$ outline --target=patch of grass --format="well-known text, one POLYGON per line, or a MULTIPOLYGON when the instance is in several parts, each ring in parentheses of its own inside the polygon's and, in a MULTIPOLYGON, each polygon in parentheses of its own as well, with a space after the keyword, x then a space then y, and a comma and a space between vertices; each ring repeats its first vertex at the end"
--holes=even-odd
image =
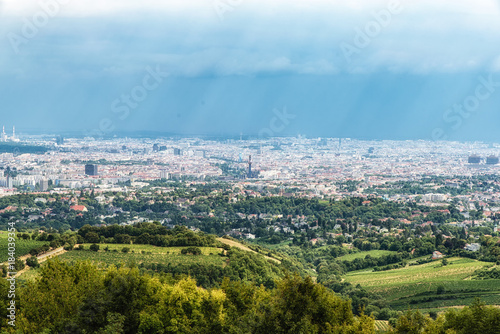
POLYGON ((368 290, 385 296, 390 306, 398 310, 403 310, 409 308, 440 308, 449 306, 470 304, 477 296, 490 305, 500 303, 500 280, 492 280, 478 281, 468 279, 476 270, 492 264, 466 258, 448 258, 449 264, 443 267, 440 262, 434 262, 381 272, 374 272, 366 270, 348 273, 345 277, 346 281, 355 285, 360 284, 368 290))
POLYGON ((342 256, 337 258, 338 260, 343 261, 352 261, 358 258, 360 258, 365 259, 366 255, 370 255, 372 258, 376 258, 387 255, 395 254, 396 252, 385 250, 373 250, 369 251, 364 251, 356 253, 348 254, 342 256))
MULTIPOLYGON (((146 252, 150 252, 153 254, 180 254, 183 249, 188 247, 159 247, 151 245, 129 244, 99 244, 101 253, 107 246, 110 251, 116 250, 121 251, 125 247, 129 248, 131 253, 133 251, 136 253, 146 252)), ((202 249, 202 255, 208 255, 212 254, 216 255, 221 252, 222 249, 219 249, 215 247, 196 247, 202 249)), ((85 249, 89 249, 91 243, 84 244, 85 249)))
POLYGON ((93 252, 89 250, 90 244, 83 244, 86 250, 82 251, 74 250, 58 256, 63 261, 70 261, 88 260, 95 263, 107 266, 133 262, 138 265, 142 263, 149 264, 154 263, 169 264, 194 264, 192 263, 223 265, 224 259, 219 255, 223 249, 212 247, 198 247, 202 252, 200 256, 182 255, 181 251, 187 247, 159 247, 151 245, 123 244, 99 244, 100 248, 99 252, 93 252), (122 249, 126 247, 131 250, 127 253, 123 253, 122 249), (108 247, 108 251, 103 250, 108 247))
MULTIPOLYGON (((31 249, 41 246, 49 242, 41 241, 28 240, 20 239, 16 238, 15 243, 15 253, 16 257, 27 255, 31 249)), ((3 231, 0 234, 0 263, 8 261, 8 233, 3 231)))

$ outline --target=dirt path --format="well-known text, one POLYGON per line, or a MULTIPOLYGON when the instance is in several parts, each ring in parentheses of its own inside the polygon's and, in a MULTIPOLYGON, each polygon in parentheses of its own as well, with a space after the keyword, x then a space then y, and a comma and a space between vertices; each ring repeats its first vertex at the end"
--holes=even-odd
MULTIPOLYGON (((49 258, 63 254, 67 251, 62 248, 64 247, 60 247, 41 255, 37 256, 39 263, 43 262, 49 259, 49 258)), ((18 277, 23 273, 30 269, 30 267, 26 266, 25 268, 20 271, 19 270, 15 276, 12 277, 18 277)), ((20 257, 18 258, 24 261, 30 257, 32 256, 28 254, 20 257)), ((8 265, 8 261, 3 264, 8 265)))
POLYGON ((232 247, 234 247, 250 252, 264 256, 266 259, 271 260, 278 263, 280 263, 282 262, 276 259, 259 253, 245 246, 238 242, 235 242, 235 241, 223 238, 217 238, 217 240, 232 247))

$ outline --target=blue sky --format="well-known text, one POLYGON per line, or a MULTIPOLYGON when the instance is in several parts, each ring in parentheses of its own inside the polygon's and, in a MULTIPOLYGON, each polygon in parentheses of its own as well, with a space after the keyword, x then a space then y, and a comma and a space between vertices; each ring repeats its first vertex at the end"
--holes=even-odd
POLYGON ((212 0, 195 1, 76 0, 0 0, 0 125, 16 126, 19 131, 75 131, 90 134, 109 134, 143 130, 189 134, 260 134, 366 138, 487 140, 500 141, 500 9, 500 2, 495 0, 397 1, 360 0, 356 1, 212 0))

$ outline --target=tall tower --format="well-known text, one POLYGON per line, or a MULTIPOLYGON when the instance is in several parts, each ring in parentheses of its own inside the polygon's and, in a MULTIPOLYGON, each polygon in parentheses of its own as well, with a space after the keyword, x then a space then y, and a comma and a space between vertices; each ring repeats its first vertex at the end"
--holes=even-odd
POLYGON ((15 126, 13 126, 12 142, 13 141, 15 141, 15 126))
POLYGON ((1 139, 2 141, 6 141, 5 126, 3 126, 2 131, 1 139))
POLYGON ((251 165, 252 167, 251 155, 249 155, 248 166, 248 178, 252 178, 252 172, 251 165))

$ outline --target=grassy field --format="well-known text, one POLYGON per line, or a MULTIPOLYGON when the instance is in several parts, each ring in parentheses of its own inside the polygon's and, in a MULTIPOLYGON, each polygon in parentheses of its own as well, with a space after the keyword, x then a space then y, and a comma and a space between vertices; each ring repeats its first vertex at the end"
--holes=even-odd
POLYGON ((367 289, 385 296, 391 307, 400 310, 404 310, 408 308, 440 308, 452 306, 470 304, 476 296, 489 304, 500 304, 500 280, 487 280, 481 281, 469 279, 475 270, 493 264, 465 258, 449 258, 448 266, 442 266, 441 261, 437 261, 420 265, 380 272, 373 272, 369 269, 350 273, 345 276, 345 280, 355 285, 360 284, 367 289))
MULTIPOLYGON (((16 243, 16 248, 15 252, 17 257, 24 256, 22 255, 27 255, 32 248, 36 248, 48 243, 49 242, 38 241, 19 239, 16 238, 15 245, 16 243)), ((0 263, 6 262, 8 259, 8 233, 5 231, 0 231, 0 263)))
MULTIPOLYGON (((169 248, 164 248, 165 252, 161 252, 149 254, 142 254, 138 247, 134 252, 128 252, 130 253, 103 251, 95 252, 87 250, 81 251, 74 250, 63 254, 58 257, 60 260, 69 262, 76 261, 90 261, 96 264, 108 266, 111 265, 134 263, 138 265, 142 263, 148 264, 153 263, 170 264, 174 265, 179 264, 186 264, 186 265, 199 263, 208 264, 212 264, 222 266, 225 258, 217 255, 216 248, 213 248, 213 255, 203 255, 197 256, 180 254, 181 247, 174 247, 173 249, 169 248)), ((205 254, 208 250, 204 250, 205 254)))
POLYGON ((386 255, 395 254, 395 252, 386 250, 372 250, 370 251, 364 251, 356 253, 343 255, 344 256, 339 257, 338 260, 345 261, 351 261, 358 258, 363 258, 363 259, 367 256, 365 255, 369 255, 373 258, 375 258, 380 257, 386 255))
MULTIPOLYGON (((181 254, 181 250, 188 247, 159 247, 151 245, 129 244, 99 244, 101 252, 104 248, 108 247, 110 251, 115 250, 121 251, 125 247, 129 248, 131 252, 150 252, 154 254, 181 254)), ((196 247, 202 250, 202 255, 209 255, 211 254, 216 255, 221 252, 222 249, 220 249, 213 247, 196 247)), ((88 250, 91 244, 83 244, 86 250, 88 250)))

